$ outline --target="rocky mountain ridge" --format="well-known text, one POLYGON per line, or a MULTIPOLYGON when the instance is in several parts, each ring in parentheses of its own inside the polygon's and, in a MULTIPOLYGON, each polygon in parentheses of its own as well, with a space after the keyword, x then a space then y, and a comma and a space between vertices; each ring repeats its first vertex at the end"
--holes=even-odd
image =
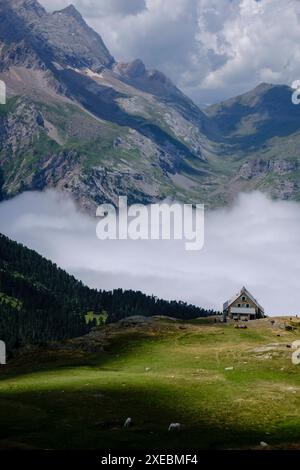
POLYGON ((230 202, 239 191, 261 189, 276 197, 287 199, 300 199, 299 145, 300 137, 300 108, 291 104, 291 91, 288 87, 263 84, 250 92, 202 111, 158 70, 148 70, 140 59, 127 63, 117 63, 106 47, 101 37, 88 26, 80 14, 72 5, 60 11, 49 13, 35 0, 0 0, 0 78, 7 83, 9 97, 7 105, 0 109, 0 171, 1 197, 7 198, 26 190, 41 190, 51 186, 69 192, 81 208, 92 213, 100 202, 116 202, 119 195, 127 195, 130 201, 147 203, 169 198, 189 202, 203 202, 212 207, 230 202))

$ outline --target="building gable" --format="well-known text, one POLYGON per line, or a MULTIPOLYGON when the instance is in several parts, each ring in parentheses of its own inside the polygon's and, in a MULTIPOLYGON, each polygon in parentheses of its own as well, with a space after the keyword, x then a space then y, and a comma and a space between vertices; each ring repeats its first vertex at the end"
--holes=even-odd
POLYGON ((264 309, 250 293, 244 286, 241 291, 228 301, 224 303, 223 308, 224 311, 233 306, 236 307, 242 307, 240 308, 247 307, 248 304, 250 308, 257 308, 263 313, 264 313, 264 309))

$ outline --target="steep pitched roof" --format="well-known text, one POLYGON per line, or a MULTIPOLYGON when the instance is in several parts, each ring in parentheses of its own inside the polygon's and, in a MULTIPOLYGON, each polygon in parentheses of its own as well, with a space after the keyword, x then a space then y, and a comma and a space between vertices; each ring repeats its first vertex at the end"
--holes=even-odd
POLYGON ((264 309, 246 288, 247 287, 243 287, 240 292, 239 292, 232 298, 228 301, 223 304, 223 310, 225 310, 233 304, 240 296, 244 294, 264 313, 264 309))

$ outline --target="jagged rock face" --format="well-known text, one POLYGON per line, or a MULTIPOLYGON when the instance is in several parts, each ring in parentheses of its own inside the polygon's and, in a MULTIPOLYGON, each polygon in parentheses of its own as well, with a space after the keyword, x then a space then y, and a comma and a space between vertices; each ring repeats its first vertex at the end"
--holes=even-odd
POLYGON ((205 114, 186 96, 177 88, 171 80, 158 70, 147 70, 142 60, 138 59, 128 63, 118 62, 113 67, 113 73, 122 80, 138 89, 154 95, 161 100, 170 104, 188 119, 196 122, 199 127, 204 128, 203 124, 207 121, 205 114))
POLYGON ((1 151, 9 158, 14 159, 18 154, 32 146, 34 138, 39 130, 44 127, 44 121, 42 116, 38 111, 33 104, 25 99, 18 99, 14 113, 10 113, 5 117, 1 116, 0 120, 1 124, 0 131, 0 139, 1 151))
POLYGON ((96 72, 100 71, 105 67, 109 67, 115 62, 107 49, 100 36, 87 25, 80 14, 72 5, 60 11, 56 11, 52 13, 47 13, 36 0, 14 0, 11 4, 11 8, 18 20, 23 21, 24 27, 31 35, 30 40, 34 47, 39 50, 46 60, 67 66, 78 68, 82 68, 87 67, 96 72))
POLYGON ((139 58, 129 63, 118 62, 113 69, 116 74, 120 76, 123 80, 127 80, 129 83, 134 84, 138 87, 156 95, 161 95, 165 96, 169 94, 176 96, 181 96, 182 94, 172 82, 171 80, 167 78, 164 74, 156 70, 147 70, 144 64, 139 58))
POLYGON ((78 11, 72 6, 49 14, 36 0, 0 0, 0 79, 6 81, 10 98, 7 106, 0 109, 0 197, 8 198, 24 190, 38 190, 55 187, 70 193, 81 208, 94 214, 96 205, 103 202, 117 202, 118 195, 127 195, 130 202, 154 202, 167 197, 214 206, 228 202, 241 190, 260 189, 282 199, 300 199, 300 108, 291 104, 292 90, 288 87, 263 84, 248 93, 202 111, 163 74, 156 70, 147 70, 141 59, 126 63, 116 63, 100 37, 85 22, 78 11))
POLYGON ((14 9, 18 10, 20 14, 21 15, 29 21, 36 18, 37 17, 41 17, 45 15, 46 14, 46 10, 44 9, 40 3, 35 0, 8 0, 10 1, 6 1, 6 3, 10 3, 11 7, 14 9))
POLYGON ((137 59, 133 61, 128 63, 120 62, 115 65, 114 70, 116 73, 124 77, 124 78, 133 79, 140 77, 144 77, 146 73, 146 68, 144 64, 140 59, 137 59))
POLYGON ((11 66, 16 66, 21 65, 27 68, 35 69, 34 68, 46 70, 44 63, 42 61, 34 51, 26 42, 24 40, 12 44, 6 48, 0 51, 0 72, 8 71, 11 66))
POLYGON ((284 175, 295 172, 299 169, 300 163, 299 161, 282 160, 271 160, 255 159, 250 161, 243 164, 239 171, 238 175, 244 178, 251 179, 258 177, 262 177, 271 173, 279 175, 284 175))

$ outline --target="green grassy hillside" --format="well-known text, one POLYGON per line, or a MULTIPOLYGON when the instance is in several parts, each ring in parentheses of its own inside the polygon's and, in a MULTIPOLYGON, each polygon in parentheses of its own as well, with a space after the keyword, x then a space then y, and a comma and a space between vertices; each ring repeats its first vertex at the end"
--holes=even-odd
POLYGON ((287 346, 300 337, 300 328, 286 332, 283 319, 278 319, 274 325, 267 319, 249 322, 246 330, 235 329, 233 325, 216 324, 207 320, 187 322, 156 319, 140 325, 110 325, 92 332, 88 336, 45 349, 34 350, 27 356, 16 358, 6 367, 1 369, 0 388, 0 448, 78 449, 119 448, 149 449, 182 448, 256 448, 262 440, 271 447, 280 448, 297 447, 300 440, 300 382, 299 367, 292 364, 291 358, 292 350, 287 346), (167 431, 170 422, 182 422, 182 431, 171 433, 167 431), (123 422, 130 416, 134 424, 128 429, 123 429, 123 422))

